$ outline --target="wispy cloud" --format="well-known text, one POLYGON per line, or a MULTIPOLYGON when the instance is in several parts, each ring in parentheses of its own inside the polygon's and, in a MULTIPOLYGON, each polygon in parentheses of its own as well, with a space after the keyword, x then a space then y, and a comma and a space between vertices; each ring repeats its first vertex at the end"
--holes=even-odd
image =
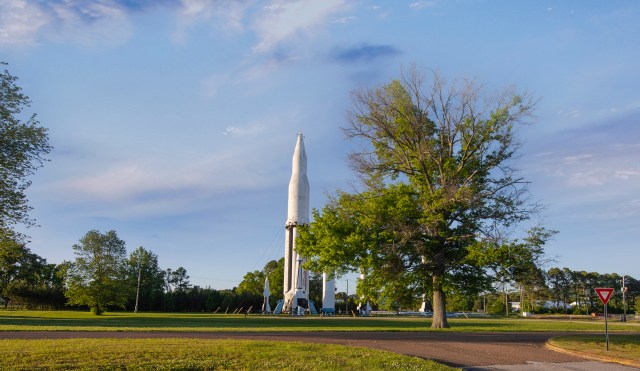
MULTIPOLYGON (((640 217, 640 199, 631 199, 623 202, 612 204, 605 207, 601 208, 596 212, 590 212, 584 215, 576 216, 587 219, 604 221, 617 220, 625 220, 628 222, 640 217)), ((629 224, 635 224, 634 222, 629 224)))
POLYGON ((331 23, 344 24, 350 23, 356 20, 358 18, 354 16, 347 16, 345 17, 341 17, 333 20, 331 23))
POLYGON ((230 126, 226 127, 223 133, 225 136, 238 137, 254 137, 259 134, 264 132, 267 129, 264 125, 256 124, 245 127, 230 126))
POLYGON ((0 2, 0 45, 27 45, 35 42, 38 31, 51 20, 51 16, 38 6, 25 0, 9 0, 0 2))
POLYGON ((437 5, 437 1, 427 1, 423 0, 421 1, 416 1, 409 4, 409 7, 414 10, 419 10, 421 9, 433 7, 437 5))
POLYGON ((349 63, 365 61, 369 61, 380 58, 395 56, 401 53, 398 49, 390 45, 377 45, 361 44, 363 45, 341 48, 335 48, 331 54, 333 59, 339 62, 349 63))
POLYGON ((328 19, 336 13, 346 8, 346 0, 278 0, 265 7, 253 25, 259 41, 253 50, 259 53, 270 51, 283 42, 298 38, 303 34, 306 36, 310 36, 324 24, 328 22, 328 19))
POLYGON ((192 26, 201 22, 211 22, 213 27, 224 32, 236 33, 245 31, 245 24, 248 11, 253 4, 251 1, 219 0, 215 1, 209 0, 181 0, 177 18, 177 26, 173 34, 174 41, 183 41, 187 39, 190 30, 192 26))
MULTIPOLYGON (((553 152, 540 156, 538 166, 548 175, 561 181, 567 188, 579 188, 602 187, 613 183, 632 182, 640 186, 640 164, 634 161, 627 161, 632 158, 640 158, 640 149, 627 145, 609 145, 597 149, 598 155, 590 153, 574 153, 563 156, 557 152, 553 152)), ((563 151, 571 151, 570 148, 563 151)))
POLYGON ((524 168, 529 172, 528 178, 533 181, 531 189, 537 193, 546 189, 547 199, 542 201, 551 204, 557 215, 574 220, 621 220, 638 214, 638 202, 629 199, 629 195, 635 195, 640 187, 640 164, 637 160, 640 156, 640 130, 636 123, 637 111, 611 117, 606 121, 589 124, 583 121, 578 127, 552 133, 538 148, 538 153, 527 161, 524 168))
POLYGON ((38 42, 39 38, 45 38, 62 42, 69 42, 85 44, 99 43, 103 45, 117 44, 129 38, 132 33, 132 27, 127 16, 133 4, 137 4, 135 8, 139 9, 147 2, 107 1, 64 1, 32 2, 25 0, 9 0, 0 3, 0 45, 14 45, 27 46, 38 42))
POLYGON ((133 160, 113 164, 107 169, 65 180, 53 185, 48 186, 49 191, 69 207, 83 208, 85 205, 98 210, 106 216, 112 215, 127 216, 150 216, 175 215, 201 208, 204 200, 211 200, 232 192, 240 192, 258 189, 272 184, 274 180, 268 162, 256 160, 255 156, 231 151, 207 157, 186 165, 182 164, 169 165, 163 161, 133 160))

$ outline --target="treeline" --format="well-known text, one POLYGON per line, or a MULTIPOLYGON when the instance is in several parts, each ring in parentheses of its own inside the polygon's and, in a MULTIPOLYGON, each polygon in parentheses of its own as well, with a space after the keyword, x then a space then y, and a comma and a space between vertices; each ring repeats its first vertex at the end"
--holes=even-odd
POLYGON ((586 314, 602 312, 603 306, 595 291, 599 287, 613 288, 614 292, 608 304, 609 313, 624 313, 626 300, 626 313, 633 313, 640 310, 640 281, 625 274, 624 279, 625 294, 623 296, 623 277, 617 273, 605 274, 554 267, 546 271, 540 271, 536 278, 531 280, 525 285, 494 283, 494 290, 472 297, 452 293, 449 310, 454 311, 485 311, 492 314, 502 314, 523 311, 539 314, 551 313, 566 314, 586 314), (517 303, 521 308, 514 308, 512 303, 517 303))
POLYGON ((194 286, 190 283, 187 271, 184 267, 163 269, 159 267, 157 255, 141 246, 126 256, 124 241, 120 240, 114 230, 104 233, 90 231, 74 247, 76 259, 53 265, 30 250, 21 236, 8 233, 0 233, 0 303, 4 308, 25 309, 92 309, 99 313, 106 309, 179 312, 231 312, 252 307, 260 310, 263 300, 262 291, 256 294, 237 289, 223 290, 194 286))
MULTIPOLYGON (((158 256, 141 246, 127 255, 124 241, 120 240, 115 231, 106 232, 90 231, 73 248, 77 259, 54 265, 30 251, 25 242, 13 235, 4 233, 0 234, 0 303, 6 308, 49 309, 91 309, 98 313, 108 309, 133 311, 204 312, 231 313, 250 310, 255 313, 262 310, 265 279, 269 279, 271 309, 282 296, 284 259, 268 262, 263 269, 247 273, 236 288, 222 290, 192 285, 185 267, 161 268, 158 264, 158 256)), ((598 287, 613 287, 615 292, 608 305, 609 313, 621 313, 625 310, 622 293, 623 277, 615 273, 609 274, 572 270, 568 268, 552 268, 546 271, 540 270, 521 283, 495 280, 491 285, 492 289, 479 292, 452 289, 448 294, 447 311, 483 311, 494 314, 513 313, 517 309, 534 313, 587 314, 603 310, 594 289, 598 287), (512 306, 517 301, 521 309, 512 306)), ((405 288, 395 301, 380 295, 366 298, 360 294, 352 294, 349 298, 349 308, 354 309, 359 302, 368 301, 375 310, 415 310, 420 307, 422 296, 418 289, 405 288)), ((630 276, 624 276, 624 282, 627 314, 640 310, 640 281, 630 276)), ((322 276, 311 273, 309 297, 321 308, 322 276)), ((336 296, 337 311, 346 309, 346 293, 338 292, 336 296)), ((358 293, 368 291, 361 289, 363 282, 358 282, 358 293)))

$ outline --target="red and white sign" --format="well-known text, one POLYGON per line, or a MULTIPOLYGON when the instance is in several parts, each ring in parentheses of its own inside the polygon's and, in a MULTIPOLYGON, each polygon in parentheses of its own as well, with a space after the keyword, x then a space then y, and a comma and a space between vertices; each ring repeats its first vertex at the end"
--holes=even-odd
POLYGON ((612 288, 595 288, 595 290, 597 294, 603 303, 603 304, 607 305, 608 301, 609 301, 613 293, 614 289, 612 288))

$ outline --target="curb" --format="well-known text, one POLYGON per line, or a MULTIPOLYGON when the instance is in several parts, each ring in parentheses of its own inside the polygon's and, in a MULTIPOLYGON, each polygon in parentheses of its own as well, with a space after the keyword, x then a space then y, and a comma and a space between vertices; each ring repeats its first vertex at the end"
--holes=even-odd
POLYGON ((548 342, 553 339, 548 339, 545 343, 546 348, 556 352, 567 354, 593 360, 610 363, 616 363, 627 366, 638 368, 640 368, 640 362, 613 357, 597 355, 590 354, 572 350, 565 349, 551 344, 548 342))

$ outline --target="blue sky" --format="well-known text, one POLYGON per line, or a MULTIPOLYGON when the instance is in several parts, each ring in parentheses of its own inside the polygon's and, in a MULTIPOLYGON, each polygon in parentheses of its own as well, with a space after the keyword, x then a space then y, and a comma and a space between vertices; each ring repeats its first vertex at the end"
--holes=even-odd
POLYGON ((312 207, 322 208, 327 193, 355 182, 345 159, 352 147, 341 132, 352 89, 386 83, 412 65, 436 69, 449 81, 470 77, 486 84, 487 96, 509 85, 540 98, 533 124, 519 131, 524 144, 517 166, 531 183, 532 196, 546 205, 544 224, 560 232, 546 249, 555 266, 605 273, 615 272, 640 278, 640 21, 640 1, 375 1, 313 0, 304 1, 104 0, 4 0, 0 2, 0 58, 19 79, 54 146, 50 162, 35 175, 28 194, 40 227, 29 231, 32 250, 52 262, 74 259, 72 247, 89 229, 116 230, 131 251, 141 245, 157 254, 162 268, 186 267, 193 284, 221 289, 236 286, 246 272, 261 269, 267 261, 283 256, 287 193, 296 134, 302 129, 307 150, 312 207))

